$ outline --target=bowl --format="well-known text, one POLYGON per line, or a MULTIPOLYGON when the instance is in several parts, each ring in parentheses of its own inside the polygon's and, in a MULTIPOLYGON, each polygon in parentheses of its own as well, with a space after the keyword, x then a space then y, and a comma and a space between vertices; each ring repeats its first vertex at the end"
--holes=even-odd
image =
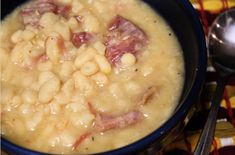
MULTIPOLYGON (((183 50, 183 54, 185 63, 185 78, 183 90, 180 100, 176 108, 171 116, 167 121, 154 131, 148 135, 138 141, 121 148, 101 153, 100 154, 116 155, 121 154, 153 154, 157 152, 176 138, 183 129, 192 115, 193 114, 195 105, 199 98, 202 87, 204 82, 206 71, 207 63, 207 59, 205 39, 203 30, 198 16, 196 12, 193 7, 188 0, 142 0, 145 2, 160 14, 168 23, 174 31, 178 39, 183 50)), ((1 137, 1 146, 3 150, 9 153, 21 155, 27 155, 25 154, 36 155, 41 155, 45 153, 43 153, 27 149, 17 145, 1 137)), ((11 0, 11 4, 6 0, 2 0, 2 16, 3 18, 9 13, 16 7, 26 1, 23 0, 11 0)))

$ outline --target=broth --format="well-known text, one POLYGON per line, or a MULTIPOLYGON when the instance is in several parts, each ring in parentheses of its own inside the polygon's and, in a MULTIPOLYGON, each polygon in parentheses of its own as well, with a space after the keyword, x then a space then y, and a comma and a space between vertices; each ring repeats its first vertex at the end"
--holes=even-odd
POLYGON ((0 50, 1 76, 1 133, 3 137, 21 146, 38 151, 50 153, 79 153, 83 154, 101 152, 121 147, 141 139, 156 129, 170 117, 179 100, 183 86, 184 78, 184 66, 182 50, 174 33, 162 17, 141 1, 137 0, 50 0, 33 0, 21 6, 3 20, 1 24, 0 39, 1 43, 0 50))

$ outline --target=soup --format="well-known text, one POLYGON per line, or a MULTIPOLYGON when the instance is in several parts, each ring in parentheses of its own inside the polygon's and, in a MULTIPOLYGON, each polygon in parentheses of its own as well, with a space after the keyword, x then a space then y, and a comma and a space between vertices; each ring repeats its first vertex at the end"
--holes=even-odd
POLYGON ((101 152, 125 146, 142 138, 156 129, 170 117, 178 102, 181 94, 184 80, 184 65, 181 47, 174 33, 161 16, 140 0, 33 0, 18 8, 2 21, 0 36, 1 43, 0 52, 1 74, 1 133, 3 137, 21 146, 31 149, 49 153, 79 153, 83 154, 101 152))

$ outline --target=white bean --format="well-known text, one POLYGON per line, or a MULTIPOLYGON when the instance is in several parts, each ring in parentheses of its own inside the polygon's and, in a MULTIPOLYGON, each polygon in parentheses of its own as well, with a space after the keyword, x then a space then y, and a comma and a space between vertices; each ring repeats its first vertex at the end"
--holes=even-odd
POLYGON ((53 78, 49 80, 43 84, 40 88, 38 96, 39 101, 43 103, 46 103, 53 99, 53 98, 55 95, 60 89, 60 80, 57 78, 53 78))
POLYGON ((25 104, 21 104, 18 109, 22 114, 31 114, 35 112, 35 109, 33 105, 32 104, 24 103, 25 104))
POLYGON ((70 28, 68 24, 69 23, 62 22, 64 21, 58 21, 60 22, 56 22, 53 28, 54 30, 55 31, 60 34, 63 38, 65 40, 69 41, 70 39, 70 35, 71 31, 70 33, 70 28))
POLYGON ((85 15, 84 13, 84 17, 83 21, 84 20, 82 24, 83 24, 82 26, 84 31, 98 33, 100 30, 100 26, 101 26, 98 20, 95 16, 90 13, 86 13, 85 15))
POLYGON ((69 78, 72 74, 74 70, 74 67, 73 62, 69 61, 66 61, 62 63, 61 68, 59 74, 61 79, 64 81, 68 80, 69 78))
POLYGON ((66 81, 63 85, 61 89, 63 92, 63 93, 68 94, 72 94, 75 88, 75 84, 74 79, 70 79, 66 81))
POLYGON ((33 47, 32 43, 28 41, 23 41, 25 42, 21 42, 17 43, 11 52, 11 61, 14 63, 19 64, 23 64, 25 60, 28 56, 33 47))
POLYGON ((98 86, 102 87, 106 85, 107 83, 108 85, 108 77, 104 74, 100 72, 96 73, 95 75, 91 76, 91 79, 95 81, 98 86))
POLYGON ((21 34, 21 36, 23 40, 28 41, 32 39, 35 35, 35 33, 29 30, 24 30, 21 34))
POLYGON ((46 53, 49 59, 54 63, 58 63, 58 62, 60 58, 60 56, 62 52, 62 48, 60 46, 63 42, 62 38, 58 37, 53 37, 51 36, 47 38, 45 43, 46 53))
POLYGON ((61 111, 61 107, 60 104, 58 104, 52 101, 49 105, 50 109, 50 113, 54 115, 59 113, 61 111))
POLYGON ((84 104, 83 106, 83 103, 77 102, 71 102, 73 103, 69 103, 68 106, 73 112, 81 112, 82 111, 87 110, 87 108, 84 104))
POLYGON ((89 76, 94 74, 98 71, 98 67, 96 63, 92 61, 89 61, 87 62, 83 65, 82 65, 81 69, 81 73, 84 75, 89 76))
POLYGON ((108 61, 105 57, 100 55, 96 55, 95 58, 96 61, 101 71, 102 72, 106 74, 110 74, 112 70, 111 67, 110 63, 108 61))
POLYGON ((129 53, 125 53, 121 58, 121 62, 124 68, 125 67, 129 67, 134 65, 136 61, 136 58, 133 54, 129 53))
POLYGON ((92 125, 93 120, 94 122, 95 116, 92 114, 87 110, 83 111, 82 111, 78 113, 74 113, 70 115, 70 119, 72 124, 77 127, 81 127, 82 126, 86 128, 88 127, 86 126, 92 125))
POLYGON ((48 71, 52 70, 53 66, 53 63, 52 62, 48 60, 49 61, 38 63, 37 68, 39 71, 48 71))
POLYGON ((77 54, 77 49, 73 44, 73 43, 69 41, 65 41, 64 44, 64 46, 66 50, 63 54, 65 54, 63 56, 63 60, 66 61, 70 61, 75 59, 77 54))
POLYGON ((27 25, 25 28, 25 30, 28 30, 34 32, 36 35, 39 31, 39 29, 31 25, 27 25))
POLYGON ((93 46, 97 51, 99 54, 104 55, 105 55, 106 46, 102 43, 100 41, 96 41, 98 42, 95 42, 93 46))
POLYGON ((38 58, 44 54, 45 54, 45 52, 44 48, 40 46, 35 46, 37 47, 32 48, 31 52, 29 54, 30 57, 34 58, 38 58))
POLYGON ((53 28, 55 24, 59 19, 59 18, 60 17, 55 14, 51 12, 46 12, 48 13, 44 13, 41 18, 39 22, 39 24, 43 27, 49 28, 53 28))
POLYGON ((88 48, 87 50, 82 52, 83 53, 78 54, 75 60, 75 66, 79 69, 82 65, 88 61, 89 61, 93 59, 96 52, 93 48, 88 48))
POLYGON ((71 17, 68 21, 68 24, 70 28, 72 31, 72 32, 76 32, 80 30, 80 26, 76 18, 75 17, 71 17))
POLYGON ((72 94, 65 93, 61 91, 62 92, 60 92, 55 96, 55 100, 57 104, 62 104, 62 105, 66 104, 70 101, 71 95, 72 94))
POLYGON ((94 85, 91 80, 89 80, 86 76, 82 75, 78 70, 77 72, 75 72, 73 76, 75 81, 75 88, 79 88, 79 89, 81 92, 82 93, 86 96, 90 96, 94 95, 95 91, 95 89, 94 85))
POLYGON ((41 72, 38 79, 39 85, 41 85, 49 80, 53 78, 56 78, 56 76, 53 72, 49 71, 43 71, 45 72, 41 72))
POLYGON ((11 41, 14 43, 18 43, 18 42, 22 41, 22 39, 21 35, 23 31, 24 30, 17 30, 17 31, 13 33, 11 37, 11 41))
POLYGON ((25 89, 27 90, 24 90, 21 96, 23 100, 24 103, 27 103, 32 104, 36 102, 37 98, 36 92, 35 91, 30 89, 25 89))
POLYGON ((77 0, 73 0, 72 5, 72 12, 75 14, 79 14, 80 11, 84 8, 83 4, 79 1, 77 0))
POLYGON ((86 102, 85 98, 83 94, 81 94, 81 91, 80 93, 77 89, 76 91, 74 91, 71 98, 71 102, 78 102, 82 104, 86 104, 86 102))
POLYGON ((36 113, 28 119, 26 121, 26 128, 31 131, 34 131, 42 120, 43 120, 43 113, 39 112, 36 113))
MULTIPOLYGON (((93 5, 94 3, 94 7, 99 13, 103 13, 104 17, 106 15, 108 15, 103 12, 108 11, 109 8, 100 1, 94 1, 93 5)), ((102 17, 103 19, 103 16, 102 17)))

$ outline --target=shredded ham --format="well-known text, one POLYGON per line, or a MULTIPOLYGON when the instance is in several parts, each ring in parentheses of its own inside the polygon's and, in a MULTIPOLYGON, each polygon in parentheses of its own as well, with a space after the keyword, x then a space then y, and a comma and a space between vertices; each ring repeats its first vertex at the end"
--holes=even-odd
POLYGON ((106 46, 107 44, 106 56, 110 62, 114 65, 118 64, 122 55, 126 53, 131 53, 135 55, 147 44, 147 39, 148 41, 146 34, 138 27, 135 24, 119 15, 112 20, 108 29, 108 33, 106 37, 106 46))
POLYGON ((76 20, 81 23, 83 22, 83 17, 79 15, 78 15, 74 17, 76 18, 76 20))
POLYGON ((133 110, 119 116, 114 116, 106 114, 99 114, 97 118, 96 117, 95 125, 98 130, 98 131, 103 132, 112 129, 120 128, 124 128, 131 125, 135 124, 139 122, 143 119, 143 115, 140 111, 136 110, 133 110))
POLYGON ((37 26, 42 15, 47 12, 52 12, 58 14, 59 14, 66 17, 69 13, 71 10, 71 6, 63 6, 56 4, 54 0, 33 0, 35 1, 31 1, 26 7, 21 10, 21 14, 23 21, 24 24, 26 25, 30 25, 37 26))
POLYGON ((78 138, 75 142, 72 147, 72 151, 76 150, 77 147, 86 139, 91 136, 92 133, 90 132, 86 133, 85 133, 78 138))
MULTIPOLYGON (((95 127, 93 132, 88 132, 78 138, 74 144, 72 148, 72 150, 74 150, 87 138, 93 134, 91 133, 98 132, 104 132, 113 129, 124 128, 137 123, 141 121, 144 117, 143 113, 138 110, 132 110, 126 113, 116 116, 115 116, 96 110, 92 104, 93 103, 88 102, 88 106, 89 110, 95 117, 94 123, 94 127, 95 127)), ((157 87, 155 86, 151 86, 153 87, 149 87, 143 95, 141 99, 138 103, 137 106, 146 104, 148 101, 154 94, 157 90, 157 87)))
POLYGON ((152 86, 150 87, 146 90, 141 98, 138 102, 138 105, 145 105, 153 96, 156 92, 158 90, 156 86, 152 86))
POLYGON ((91 103, 88 103, 89 108, 90 112, 96 116, 95 121, 94 120, 95 127, 99 132, 103 132, 111 129, 122 128, 124 128, 130 125, 132 125, 139 122, 143 119, 143 115, 140 111, 136 110, 133 110, 128 112, 121 115, 115 116, 108 114, 106 114, 102 112, 97 111, 92 105, 91 103))

